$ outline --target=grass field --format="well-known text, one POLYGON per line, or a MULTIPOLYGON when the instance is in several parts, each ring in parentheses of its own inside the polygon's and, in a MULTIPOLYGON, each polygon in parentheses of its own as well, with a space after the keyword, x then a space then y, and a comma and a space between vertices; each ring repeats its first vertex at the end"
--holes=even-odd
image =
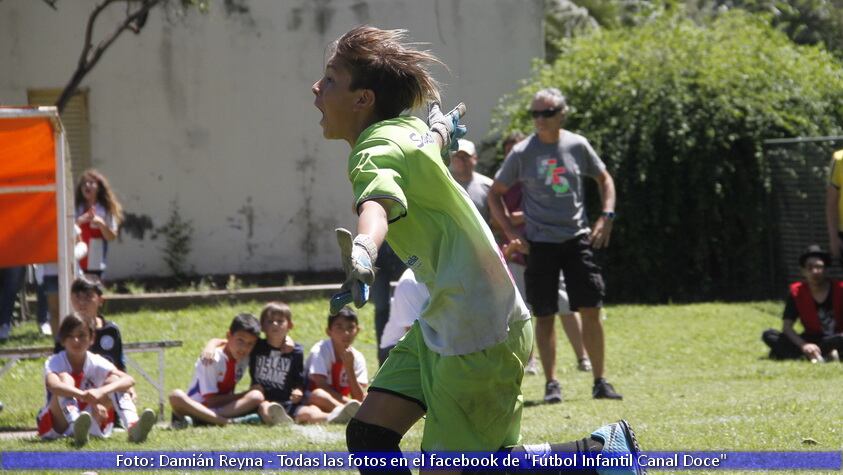
MULTIPOLYGON (((625 397, 623 402, 591 400, 591 376, 576 371, 574 359, 566 343, 559 343, 559 376, 566 401, 555 406, 541 405, 544 379, 541 375, 524 377, 523 392, 529 405, 524 412, 522 433, 524 442, 563 441, 580 438, 604 423, 624 417, 632 422, 644 450, 724 451, 839 451, 843 446, 843 398, 839 397, 843 374, 843 364, 810 364, 806 362, 769 362, 759 334, 768 327, 780 327, 781 303, 762 303, 649 306, 614 306, 607 309, 608 378, 625 397)), ((148 442, 141 447, 128 444, 122 433, 106 440, 92 440, 84 450, 108 451, 131 450, 184 450, 335 451, 344 450, 344 426, 281 427, 235 426, 223 429, 196 428, 178 432, 164 429, 153 431, 148 442)), ((208 337, 223 336, 231 317, 239 311, 259 312, 260 303, 231 306, 197 307, 170 312, 147 311, 110 316, 121 326, 125 341, 182 339, 185 346, 166 351, 166 390, 187 386, 197 354, 208 337)), ((21 362, 0 380, 0 398, 7 406, 0 414, 0 432, 34 427, 34 417, 43 400, 42 360, 21 362)), ((326 302, 320 300, 293 304, 295 329, 290 334, 306 348, 324 336, 326 302)), ((376 368, 372 310, 369 306, 361 312, 362 329, 355 346, 367 356, 371 376, 376 368)), ((42 442, 37 440, 0 438, 0 450, 72 451, 69 441, 42 442)), ((48 340, 38 334, 34 322, 15 328, 5 347, 48 344, 48 340)), ((157 407, 155 390, 135 373, 141 406, 157 407)), ((417 424, 402 441, 404 450, 419 450, 422 424, 417 424)), ((154 375, 156 362, 153 354, 139 354, 135 358, 154 375)))

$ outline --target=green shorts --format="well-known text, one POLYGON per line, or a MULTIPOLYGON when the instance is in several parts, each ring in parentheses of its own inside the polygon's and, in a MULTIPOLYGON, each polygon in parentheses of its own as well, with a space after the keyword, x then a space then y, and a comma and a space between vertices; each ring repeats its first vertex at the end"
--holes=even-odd
POLYGON ((484 350, 460 356, 444 356, 430 350, 425 344, 418 321, 390 352, 389 356, 375 376, 369 390, 387 392, 419 403, 427 412, 421 448, 426 451, 492 451, 519 443, 521 414, 523 399, 521 392, 523 369, 532 348, 533 334, 530 319, 511 323, 507 340, 484 350))

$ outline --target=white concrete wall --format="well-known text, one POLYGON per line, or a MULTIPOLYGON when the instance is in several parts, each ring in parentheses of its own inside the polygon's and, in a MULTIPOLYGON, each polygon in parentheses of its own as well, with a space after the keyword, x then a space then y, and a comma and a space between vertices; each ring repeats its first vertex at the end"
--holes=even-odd
MULTIPOLYGON (((226 15, 222 0, 215 0, 208 15, 193 11, 183 17, 157 9, 140 35, 123 34, 82 84, 89 89, 93 165, 108 175, 127 211, 136 217, 150 217, 153 228, 164 224, 174 200, 195 229, 189 264, 199 274, 335 269, 339 267, 333 227, 354 225, 350 187, 345 176, 345 160, 349 151, 345 142, 323 140, 310 88, 323 71, 325 48, 331 41, 355 25, 367 23, 384 28, 407 28, 413 40, 423 42, 451 68, 434 72, 445 85, 443 97, 446 106, 463 99, 469 106, 469 138, 480 141, 487 133, 491 111, 501 95, 513 91, 529 73, 532 58, 543 56, 541 0, 504 0, 249 0, 241 2, 251 8, 247 14, 226 15)), ((25 104, 28 88, 61 88, 68 81, 81 50, 84 25, 95 0, 62 1, 57 12, 36 0, 3 0, 0 9, 0 104, 25 104)), ((125 233, 109 252, 109 278, 169 274, 162 255, 163 239, 125 233)), ((103 13, 97 32, 109 31, 121 14, 120 7, 103 13)))

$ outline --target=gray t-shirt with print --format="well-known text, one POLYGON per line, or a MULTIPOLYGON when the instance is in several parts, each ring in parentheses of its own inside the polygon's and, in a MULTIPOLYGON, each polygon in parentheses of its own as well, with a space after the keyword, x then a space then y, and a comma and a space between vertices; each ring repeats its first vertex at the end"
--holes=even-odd
POLYGON ((606 168, 585 137, 563 129, 558 143, 548 144, 542 143, 535 134, 515 145, 496 175, 496 179, 509 187, 520 181, 523 185, 523 208, 526 224, 526 238, 531 241, 561 243, 590 231, 584 205, 583 176, 597 178, 606 168))
POLYGON ((493 181, 490 177, 472 171, 472 179, 467 183, 459 183, 467 192, 472 202, 478 210, 483 218, 484 222, 489 223, 489 213, 487 197, 493 181))

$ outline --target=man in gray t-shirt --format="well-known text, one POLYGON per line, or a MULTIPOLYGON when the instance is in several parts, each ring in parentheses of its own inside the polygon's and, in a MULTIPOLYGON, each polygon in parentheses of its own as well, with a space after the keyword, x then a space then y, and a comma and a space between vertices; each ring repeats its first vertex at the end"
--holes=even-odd
POLYGON ((581 314, 583 339, 592 363, 594 398, 621 399, 621 395, 603 378, 605 346, 600 310, 605 292, 600 268, 593 260, 593 250, 608 246, 614 217, 615 201, 614 183, 604 164, 584 137, 561 128, 568 108, 559 89, 549 88, 537 92, 530 106, 536 132, 514 146, 496 176, 489 194, 489 207, 492 217, 501 224, 508 239, 520 246, 526 255, 527 264, 525 273, 527 300, 536 318, 535 333, 541 361, 547 379, 545 402, 561 402, 561 390, 555 375, 556 346, 554 324, 554 317, 558 310, 557 293, 560 270, 565 277, 571 310, 581 314), (513 184, 521 183, 523 192, 523 212, 526 223, 525 235, 521 235, 507 219, 502 197, 513 184), (585 211, 583 177, 595 179, 600 192, 603 212, 591 229, 585 211))
POLYGON ((487 198, 493 181, 491 178, 475 172, 477 161, 476 149, 474 143, 465 139, 459 139, 457 151, 452 153, 449 167, 452 175, 457 182, 466 190, 471 200, 480 213, 485 223, 489 223, 489 211, 487 198))

